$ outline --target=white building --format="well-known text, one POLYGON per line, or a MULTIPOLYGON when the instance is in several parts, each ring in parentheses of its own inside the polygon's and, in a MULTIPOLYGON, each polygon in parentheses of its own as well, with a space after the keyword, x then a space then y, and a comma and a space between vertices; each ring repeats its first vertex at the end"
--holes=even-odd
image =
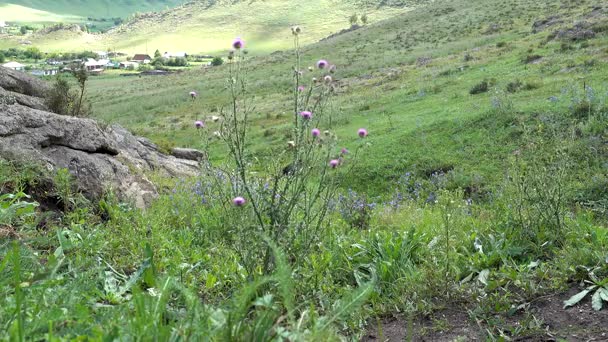
POLYGON ((170 58, 183 57, 183 58, 187 57, 187 53, 185 52, 174 52, 176 53, 165 52, 163 56, 165 58, 170 58))
POLYGON ((6 68, 18 71, 22 71, 25 69, 25 65, 22 64, 17 62, 9 62, 2 65, 2 66, 6 68))

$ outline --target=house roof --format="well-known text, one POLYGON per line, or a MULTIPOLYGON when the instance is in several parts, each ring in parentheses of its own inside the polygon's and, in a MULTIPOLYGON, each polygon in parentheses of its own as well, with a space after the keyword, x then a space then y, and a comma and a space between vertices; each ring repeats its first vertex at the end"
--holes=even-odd
POLYGON ((136 54, 132 59, 132 60, 141 61, 146 60, 150 60, 152 59, 149 55, 145 54, 136 54))
POLYGON ((4 64, 1 66, 8 68, 22 68, 26 66, 22 64, 17 62, 9 62, 4 64))

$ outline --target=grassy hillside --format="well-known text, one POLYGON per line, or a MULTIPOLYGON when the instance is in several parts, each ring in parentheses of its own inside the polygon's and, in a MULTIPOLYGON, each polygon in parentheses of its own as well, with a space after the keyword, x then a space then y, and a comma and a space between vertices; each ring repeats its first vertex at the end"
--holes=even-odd
POLYGON ((190 53, 214 53, 226 51, 225 42, 237 36, 248 36, 248 48, 257 54, 270 52, 289 47, 289 26, 297 24, 307 24, 307 34, 303 43, 311 43, 349 26, 348 17, 355 13, 367 13, 370 21, 375 22, 406 10, 403 4, 414 5, 425 1, 405 1, 391 6, 387 5, 378 6, 378 1, 339 1, 327 0, 312 2, 295 2, 271 0, 263 1, 210 2, 206 1, 194 2, 163 12, 144 14, 102 35, 93 36, 85 33, 74 35, 68 33, 61 37, 62 32, 55 32, 52 36, 38 35, 28 38, 43 51, 88 50, 103 50, 109 48, 129 53, 137 53, 145 51, 147 45, 149 51, 186 51, 190 53))
POLYGON ((7 21, 30 22, 44 21, 47 22, 63 22, 63 16, 86 18, 90 17, 95 18, 113 18, 117 17, 126 18, 134 13, 164 10, 184 3, 184 0, 142 0, 138 1, 124 0, 55 0, 51 1, 39 0, 0 0, 0 18, 7 21), (28 16, 28 12, 41 11, 51 13, 58 17, 48 18, 54 20, 41 20, 42 18, 28 16), (18 12, 12 11, 6 12, 11 8, 11 5, 25 7, 18 12))
MULTIPOLYGON (((294 83, 294 53, 289 51, 256 56, 258 35, 241 34, 251 51, 243 65, 234 63, 162 77, 123 77, 107 74, 90 80, 88 91, 95 117, 109 124, 117 122, 156 141, 165 151, 176 145, 209 150, 211 163, 202 162, 203 175, 194 179, 173 179, 150 173, 161 194, 149 209, 139 210, 110 192, 100 201, 86 201, 72 188, 66 172, 0 162, 0 191, 0 218, 0 327, 0 340, 130 340, 154 338, 161 340, 248 341, 430 340, 434 341, 603 340, 608 332, 608 265, 605 258, 608 245, 608 8, 593 1, 544 0, 445 0, 302 48, 301 93, 294 83), (330 82, 313 83, 329 74, 326 70, 307 69, 322 58, 337 66, 330 82), (331 91, 335 96, 318 107, 304 104, 309 90, 314 100, 331 91), (294 115, 313 106, 311 121, 294 120, 294 115), (195 129, 194 120, 206 120, 205 128, 195 129), (233 93, 249 100, 231 103, 233 93), (358 137, 359 128, 366 128, 370 135, 358 137), (342 157, 334 170, 327 162, 342 157), (312 126, 320 128, 319 137, 313 137, 312 126), (239 86, 246 73, 246 92, 239 86), (199 94, 195 101, 188 94, 193 90, 199 94), (250 123, 243 127, 244 110, 250 123)), ((289 46, 293 38, 286 31, 281 41, 266 44, 289 46)), ((298 21, 304 38, 315 24, 298 21)), ((228 49, 233 33, 220 44, 228 49)))
MULTIPOLYGON (((369 127, 375 132, 369 158, 360 172, 361 182, 372 190, 410 170, 428 172, 446 167, 459 169, 469 179, 484 183, 501 179, 506 156, 519 148, 518 141, 509 138, 513 128, 509 126, 496 132, 502 139, 487 135, 488 131, 471 129, 471 123, 482 117, 500 115, 503 106, 513 106, 508 115, 527 117, 533 113, 549 111, 567 111, 584 84, 592 86, 598 94, 604 94, 606 87, 606 35, 601 31, 593 40, 581 42, 547 38, 552 32, 570 27, 573 20, 588 22, 602 31, 605 16, 596 16, 590 2, 568 7, 557 1, 537 4, 520 0, 507 2, 500 8, 485 10, 486 2, 459 5, 443 2, 396 17, 306 48, 303 54, 305 65, 312 65, 318 58, 326 58, 338 66, 336 77, 340 96, 335 105, 334 123, 339 135, 346 136, 359 126, 369 127), (559 12, 564 22, 533 33, 532 24, 551 15, 559 12), (473 95, 468 91, 486 80, 488 91, 473 95), (392 149, 396 141, 411 148, 392 149), (519 84, 512 92, 507 89, 519 84), (560 100, 551 102, 553 96, 560 100)), ((90 89, 97 116, 108 122, 117 122, 164 143, 200 147, 197 137, 191 134, 191 123, 196 117, 211 115, 225 101, 224 76, 227 66, 209 70, 191 72, 168 77, 129 79, 103 76, 92 80, 90 89), (193 102, 187 100, 190 89, 200 92, 201 100, 193 102)), ((285 71, 291 69, 290 52, 252 59, 250 69, 257 107, 255 138, 260 153, 270 155, 277 152, 267 147, 282 148, 290 116, 285 100, 292 81, 285 71)), ((290 44, 286 32, 281 44, 290 44)), ((319 75, 306 73, 308 79, 319 75)), ((302 24, 305 34, 309 26, 302 24)))

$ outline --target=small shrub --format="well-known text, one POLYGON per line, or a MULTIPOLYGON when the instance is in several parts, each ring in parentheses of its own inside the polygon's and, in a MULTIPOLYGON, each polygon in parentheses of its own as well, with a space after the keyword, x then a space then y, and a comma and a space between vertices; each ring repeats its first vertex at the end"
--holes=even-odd
POLYGON ((538 89, 542 87, 542 82, 540 81, 529 80, 524 83, 522 89, 527 91, 532 90, 538 89))
POLYGON ((502 48, 507 46, 507 43, 503 41, 499 42, 496 45, 497 48, 502 48))
POLYGON ((223 59, 221 57, 217 56, 212 59, 211 64, 213 66, 219 66, 223 64, 223 59))
POLYGON ((475 85, 470 89, 469 94, 473 95, 487 92, 489 90, 489 86, 488 81, 485 80, 475 85))
POLYGON ((525 64, 529 64, 538 61, 543 58, 543 56, 535 54, 530 54, 526 56, 525 56, 522 61, 525 64))
POLYGON ((517 80, 513 81, 508 83, 506 88, 507 92, 512 93, 514 93, 518 91, 522 86, 523 85, 521 81, 517 80))

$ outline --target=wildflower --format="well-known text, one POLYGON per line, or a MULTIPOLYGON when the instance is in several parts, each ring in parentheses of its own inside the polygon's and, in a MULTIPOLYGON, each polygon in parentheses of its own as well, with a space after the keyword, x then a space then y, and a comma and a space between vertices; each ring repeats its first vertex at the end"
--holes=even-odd
POLYGON ((295 145, 295 141, 288 141, 287 144, 289 148, 293 148, 297 145, 295 145))
POLYGON ((297 89, 299 92, 303 92, 305 90, 305 86, 301 85, 300 86, 299 85, 297 89))
POLYGON ((312 113, 309 111, 302 111, 300 114, 303 118, 307 120, 312 118, 312 113))
POLYGON ((324 78, 324 81, 327 83, 331 83, 332 81, 332 77, 330 75, 326 75, 324 78))
POLYGON ((233 41, 232 46, 235 50, 239 50, 244 47, 245 43, 244 42, 241 38, 238 37, 233 41))
POLYGON ((312 66, 309 66, 308 69, 308 71, 312 72, 314 69, 312 66))
POLYGON ((326 130, 323 132, 325 136, 328 136, 332 133, 328 130, 326 130))
POLYGON ((213 122, 218 122, 220 119, 220 117, 216 116, 212 116, 211 119, 213 122))
POLYGON ((329 72, 331 73, 335 73, 336 69, 336 66, 335 65, 331 65, 329 68, 329 72))
POLYGON ((195 123, 194 123, 196 128, 199 129, 204 127, 205 126, 203 121, 202 121, 198 120, 200 121, 195 121, 195 123))
POLYGON ((340 163, 339 160, 335 159, 333 159, 329 162, 329 166, 333 168, 336 168, 339 164, 340 163))
POLYGON ((327 67, 328 66, 328 62, 325 60, 322 59, 317 62, 317 66, 319 69, 323 69, 327 67))
POLYGON ((301 29, 300 27, 296 25, 291 28, 293 36, 294 35, 299 35, 301 33, 301 29))
POLYGON ((320 134, 321 133, 319 129, 317 128, 313 128, 315 129, 312 129, 311 133, 313 137, 318 137, 320 134))
POLYGON ((317 82, 317 78, 315 77, 313 77, 312 80, 313 83, 316 83, 317 82))
POLYGON ((197 93, 195 91, 191 91, 189 94, 192 99, 195 99, 197 97, 197 93))
POLYGON ((349 152, 346 148, 342 148, 341 150, 341 154, 344 155, 349 153, 349 152))
POLYGON ((246 200, 242 197, 238 196, 240 197, 235 197, 233 200, 233 204, 238 207, 239 207, 243 206, 246 202, 246 200))
POLYGON ((368 134, 367 130, 363 128, 360 128, 358 131, 358 135, 362 138, 366 137, 368 134))

